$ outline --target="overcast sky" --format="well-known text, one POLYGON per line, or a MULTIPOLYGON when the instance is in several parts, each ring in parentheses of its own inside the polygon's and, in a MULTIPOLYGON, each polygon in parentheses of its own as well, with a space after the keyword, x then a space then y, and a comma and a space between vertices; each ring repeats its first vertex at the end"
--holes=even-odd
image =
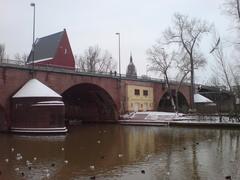
MULTIPOLYGON (((29 53, 31 48, 32 38, 33 9, 30 5, 31 1, 36 4, 36 37, 41 37, 61 31, 66 28, 72 49, 74 54, 82 54, 89 46, 98 45, 101 49, 110 51, 114 59, 118 61, 118 37, 114 34, 117 32, 121 33, 121 61, 122 73, 126 73, 126 67, 129 62, 130 51, 132 53, 134 63, 137 69, 138 75, 145 74, 147 61, 146 56, 146 50, 152 46, 161 35, 162 31, 171 25, 172 16, 176 12, 199 18, 215 24, 216 28, 222 36, 229 33, 229 28, 230 20, 222 13, 221 8, 222 0, 128 0, 38 0, 32 1, 28 0, 0 0, 0 43, 5 44, 7 54, 9 54, 10 58, 14 58, 14 53, 29 53)), ((204 47, 203 51, 209 51, 208 47, 204 47)))

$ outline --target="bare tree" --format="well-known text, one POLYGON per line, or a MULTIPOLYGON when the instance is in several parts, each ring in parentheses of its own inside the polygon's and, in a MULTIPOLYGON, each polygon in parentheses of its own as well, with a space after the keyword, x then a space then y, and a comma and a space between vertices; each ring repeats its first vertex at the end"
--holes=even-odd
POLYGON ((5 45, 4 44, 0 44, 0 62, 4 62, 3 61, 6 57, 5 49, 5 45))
POLYGON ((221 46, 215 51, 214 55, 216 62, 218 65, 219 68, 220 66, 220 70, 222 73, 221 78, 225 85, 229 88, 230 92, 232 92, 232 84, 231 79, 230 75, 231 77, 229 66, 225 61, 224 53, 222 48, 221 46))
POLYGON ((230 64, 226 62, 228 61, 226 56, 223 52, 227 49, 224 49, 223 43, 219 35, 215 29, 214 27, 213 32, 213 40, 212 47, 210 53, 214 58, 215 62, 212 68, 212 70, 214 74, 211 78, 210 83, 211 84, 215 86, 223 86, 227 87, 231 92, 233 83, 232 78, 233 74, 233 70, 230 65, 230 64))
POLYGON ((86 72, 106 72, 115 71, 116 69, 116 63, 113 59, 111 55, 107 50, 102 53, 101 49, 97 46, 91 46, 85 51, 84 55, 79 57, 78 60, 78 69, 79 67, 81 71, 86 72))
MULTIPOLYGON (((178 71, 178 73, 176 77, 179 81, 176 91, 176 108, 177 112, 179 108, 178 105, 179 105, 178 98, 178 93, 182 85, 185 80, 189 80, 188 74, 189 75, 191 71, 191 65, 188 54, 183 52, 184 53, 180 53, 180 54, 176 60, 176 68, 178 71)), ((201 53, 197 53, 198 57, 195 57, 194 65, 195 69, 201 68, 201 67, 205 66, 206 62, 206 61, 202 54, 201 53)))
POLYGON ((238 0, 225 0, 225 3, 223 4, 224 6, 224 10, 228 15, 232 17, 234 21, 238 24, 238 28, 237 26, 238 30, 240 28, 239 24, 240 26, 240 1, 238 0))
MULTIPOLYGON (((218 77, 214 76, 213 75, 213 80, 215 80, 215 86, 221 87, 223 86, 227 87, 227 88, 232 96, 235 94, 235 96, 239 97, 240 88, 238 78, 239 80, 238 73, 234 72, 236 70, 234 67, 234 65, 227 62, 227 57, 225 56, 223 46, 221 40, 217 47, 212 53, 214 57, 216 63, 213 71, 215 75, 217 73, 218 73, 218 77)), ((228 115, 239 120, 239 114, 237 111, 237 109, 235 101, 232 101, 232 103, 233 111, 230 111, 228 115)), ((219 109, 220 122, 222 121, 221 114, 221 93, 220 95, 220 99, 218 103, 219 109)), ((236 97, 233 99, 234 100, 236 97)))
POLYGON ((199 48, 202 37, 202 36, 210 31, 211 27, 205 22, 195 18, 191 19, 188 16, 177 13, 174 15, 173 22, 173 26, 168 28, 164 33, 164 37, 163 40, 165 44, 173 44, 177 45, 180 50, 180 52, 185 53, 186 53, 188 57, 190 62, 191 74, 191 102, 190 106, 193 110, 194 106, 193 98, 194 92, 194 62, 200 57, 203 55, 199 55, 200 50, 199 48))
POLYGON ((214 73, 209 79, 207 83, 208 85, 218 87, 222 86, 222 85, 219 74, 215 71, 214 73))
POLYGON ((17 61, 19 61, 25 63, 27 61, 28 55, 26 53, 20 54, 21 53, 17 53, 14 55, 14 59, 17 61))
POLYGON ((234 34, 232 32, 230 33, 232 37, 230 38, 229 36, 226 41, 230 43, 231 46, 232 44, 235 49, 236 50, 232 53, 234 54, 239 57, 236 57, 239 59, 240 42, 239 38, 240 38, 240 4, 240 0, 224 0, 223 7, 223 12, 229 16, 230 16, 232 21, 231 22, 230 28, 234 30, 237 34, 236 33, 233 37, 232 35, 234 34))
POLYGON ((176 56, 176 54, 173 50, 171 53, 167 53, 165 49, 164 49, 159 43, 155 45, 151 47, 153 48, 147 50, 147 52, 148 58, 150 62, 149 71, 153 71, 159 73, 161 73, 166 81, 166 84, 169 96, 170 96, 172 106, 173 106, 174 111, 176 111, 176 108, 171 91, 171 89, 168 75, 169 71, 169 69, 173 66, 171 66, 176 56))

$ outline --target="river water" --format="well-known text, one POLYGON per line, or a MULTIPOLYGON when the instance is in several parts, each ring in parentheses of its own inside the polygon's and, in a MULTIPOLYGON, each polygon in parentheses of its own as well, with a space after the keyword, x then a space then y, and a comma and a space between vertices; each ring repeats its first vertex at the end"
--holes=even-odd
POLYGON ((79 179, 99 179, 154 180, 170 179, 175 180, 210 179, 211 180, 225 179, 226 176, 230 176, 234 179, 240 179, 240 154, 239 141, 240 131, 227 129, 209 129, 161 127, 127 126, 115 125, 84 125, 80 126, 72 127, 67 135, 55 136, 33 136, 6 134, 0 134, 0 180, 29 179, 33 180, 44 179, 76 180, 79 179))

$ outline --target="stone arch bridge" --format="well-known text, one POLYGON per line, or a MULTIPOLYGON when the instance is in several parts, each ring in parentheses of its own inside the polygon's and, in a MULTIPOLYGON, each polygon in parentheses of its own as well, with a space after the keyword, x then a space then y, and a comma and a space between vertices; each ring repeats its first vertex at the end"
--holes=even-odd
MULTIPOLYGON (((66 117, 69 118, 90 119, 94 121, 101 120, 105 120, 110 121, 118 119, 120 114, 127 112, 127 100, 128 102, 127 85, 133 85, 143 87, 151 87, 153 91, 153 110, 163 110, 169 108, 165 100, 169 98, 166 94, 166 90, 164 81, 158 79, 142 78, 127 78, 122 76, 121 79, 118 75, 112 74, 105 74, 97 73, 99 74, 78 72, 74 70, 49 67, 34 66, 34 72, 30 66, 11 64, 1 64, 0 66, 0 129, 7 129, 11 124, 11 97, 29 80, 33 77, 37 79, 63 96, 63 100, 66 106, 66 117)), ((186 106, 189 106, 190 96, 190 86, 187 83, 180 88, 179 92, 186 106)), ((171 87, 172 91, 176 90, 178 83, 172 83, 171 87)))

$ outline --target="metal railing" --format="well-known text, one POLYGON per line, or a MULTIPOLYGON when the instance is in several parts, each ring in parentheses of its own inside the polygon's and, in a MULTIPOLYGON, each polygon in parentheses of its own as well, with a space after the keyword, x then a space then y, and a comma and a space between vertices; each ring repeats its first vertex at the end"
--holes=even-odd
MULTIPOLYGON (((112 78, 127 80, 139 81, 152 82, 158 82, 163 84, 167 82, 163 79, 157 78, 153 78, 149 76, 144 75, 140 76, 128 76, 125 74, 120 74, 116 72, 93 72, 83 71, 82 69, 78 68, 74 68, 66 66, 55 65, 47 64, 34 64, 34 71, 38 70, 45 71, 63 73, 72 74, 88 76, 107 77, 112 78)), ((33 69, 33 65, 31 64, 29 64, 23 61, 8 59, 3 59, 1 60, 0 61, 0 66, 5 67, 9 67, 23 69, 31 70, 33 69)), ((177 84, 180 82, 176 80, 170 80, 170 83, 173 84, 177 84)), ((187 82, 183 83, 186 85, 190 85, 190 83, 185 83, 187 82)))

